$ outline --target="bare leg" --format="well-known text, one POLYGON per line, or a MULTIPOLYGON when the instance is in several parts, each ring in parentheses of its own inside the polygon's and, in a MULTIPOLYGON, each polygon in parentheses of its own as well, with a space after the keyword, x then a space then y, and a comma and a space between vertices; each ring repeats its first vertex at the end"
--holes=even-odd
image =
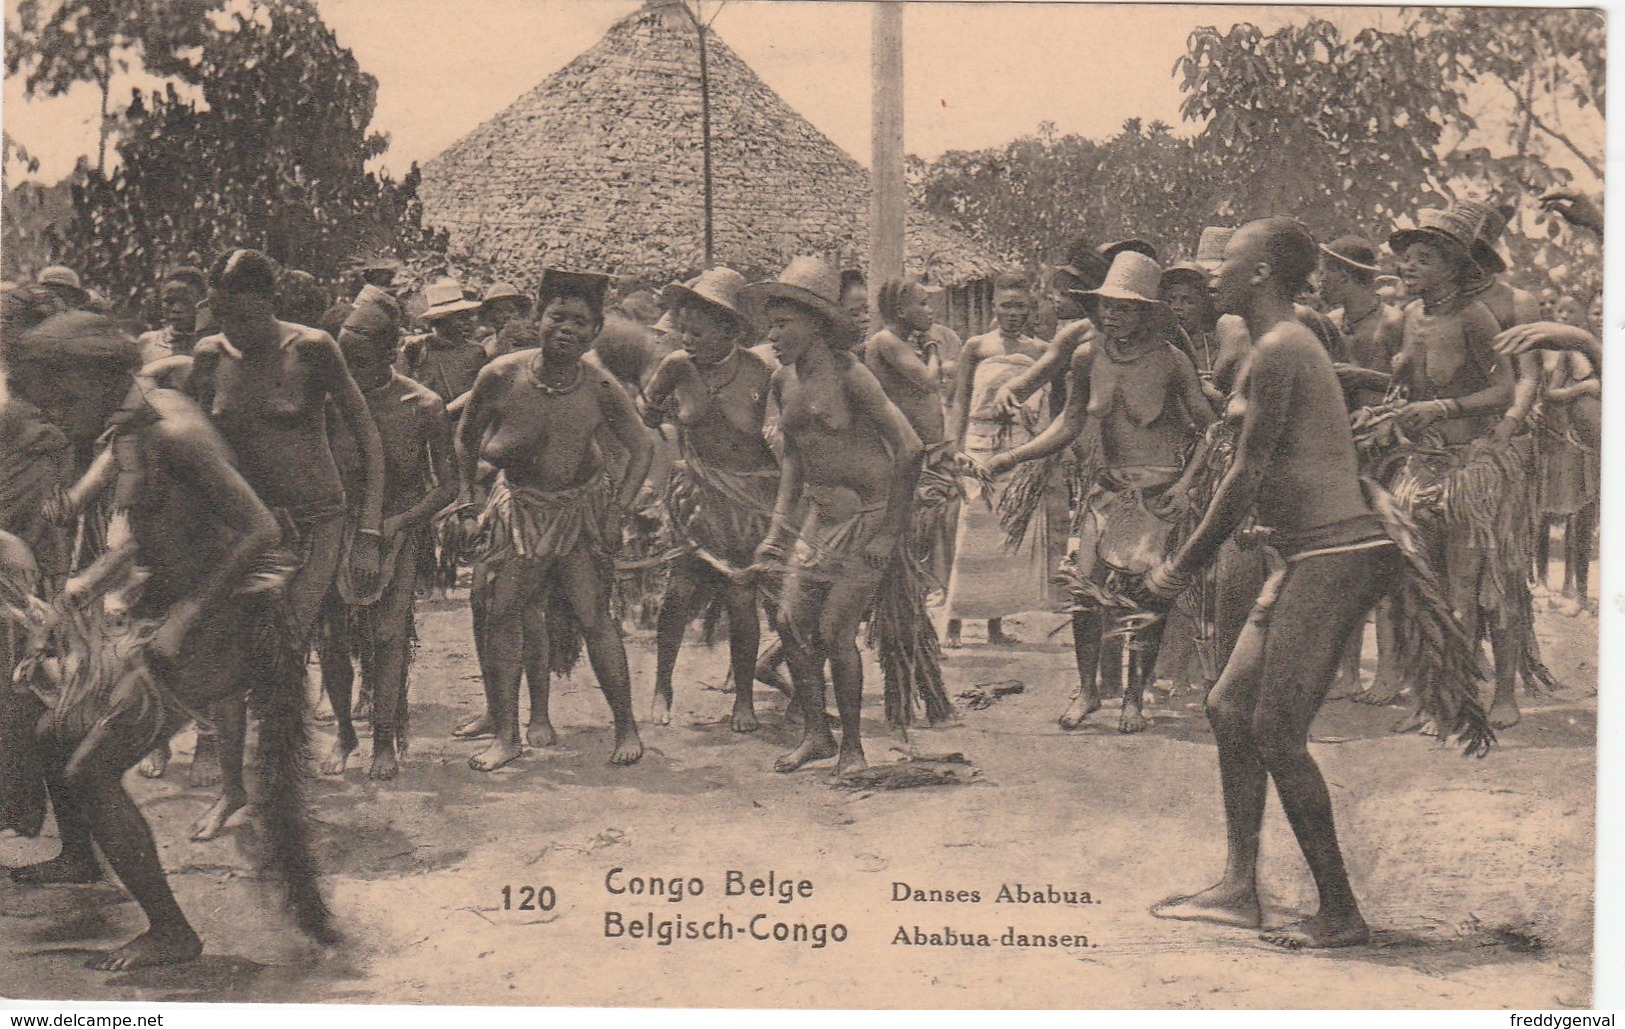
POLYGON ((807 581, 793 573, 786 580, 783 604, 780 615, 781 635, 785 655, 794 684, 793 700, 801 714, 803 736, 799 746, 775 760, 774 769, 780 772, 795 771, 810 762, 835 756, 839 749, 824 713, 825 697, 824 660, 817 650, 817 620, 825 587, 807 581))
POLYGON ((1488 629, 1494 663, 1495 689, 1490 711, 1491 726, 1498 729, 1509 728, 1517 724, 1521 716, 1517 703, 1515 685, 1523 658, 1523 632, 1533 630, 1520 624, 1503 625, 1499 615, 1491 615, 1488 629))
POLYGON ((1552 525, 1546 515, 1537 515, 1534 521, 1534 571, 1536 582, 1543 590, 1549 587, 1548 575, 1552 525))
POLYGON ((415 586, 415 567, 408 556, 402 555, 386 590, 368 614, 371 624, 368 636, 372 652, 364 667, 364 674, 374 685, 374 711, 372 723, 372 761, 367 776, 376 781, 391 781, 399 772, 398 753, 405 741, 400 738, 407 709, 407 694, 415 586))
POLYGON ((1138 733, 1144 730, 1149 724, 1143 713, 1143 696, 1145 688, 1153 679, 1165 621, 1159 621, 1136 634, 1129 679, 1121 707, 1119 731, 1126 734, 1138 733))
POLYGON ((760 726, 754 710, 754 672, 760 641, 760 625, 755 586, 730 584, 725 589, 725 598, 728 608, 730 660, 736 686, 731 721, 732 731, 742 733, 755 732, 760 726))
POLYGON ((526 733, 526 742, 533 747, 549 747, 557 744, 557 735, 550 721, 550 686, 552 673, 550 658, 550 631, 545 605, 526 606, 522 613, 522 645, 524 672, 530 704, 529 721, 526 733))
POLYGON ((1073 613, 1071 617, 1073 644, 1079 684, 1071 699, 1069 706, 1059 719, 1060 727, 1069 730, 1076 729, 1095 711, 1102 707, 1097 682, 1097 671, 1101 663, 1102 643, 1102 617, 1097 608, 1073 613))
POLYGON ((1259 839, 1267 794, 1268 775, 1252 732, 1252 721, 1259 688, 1266 629, 1263 614, 1251 619, 1242 631, 1207 702, 1207 715, 1216 739, 1226 823, 1227 851, 1225 870, 1218 884, 1194 894, 1167 900, 1151 908, 1153 916, 1170 919, 1207 921, 1247 928, 1260 926, 1262 919, 1256 884, 1259 839))
POLYGON ((690 559, 685 557, 672 565, 657 621, 657 667, 650 721, 656 725, 670 725, 673 699, 672 676, 688 625, 703 595, 709 593, 699 585, 699 573, 690 559))
POLYGON ((614 724, 614 747, 610 760, 613 765, 632 765, 642 757, 643 749, 635 721, 628 664, 619 628, 610 611, 611 577, 584 546, 557 560, 559 580, 581 627, 591 667, 611 710, 614 724))
MULTIPOLYGON (((477 660, 483 672, 486 660, 486 609, 490 601, 491 591, 488 586, 470 590, 470 607, 473 638, 477 660)), ((478 738, 492 734, 494 724, 489 699, 490 693, 487 687, 487 704, 485 710, 464 720, 455 727, 452 733, 452 738, 467 739, 478 738)), ((434 565, 430 563, 424 580, 432 582, 434 565)), ((476 571, 475 580, 478 584, 484 579, 483 568, 476 571)), ((421 556, 418 565, 420 572, 425 571, 421 556)), ((530 666, 527 661, 527 673, 530 666)))
POLYGON ((1403 558, 1391 547, 1378 550, 1308 558, 1293 566, 1283 587, 1277 611, 1266 637, 1259 695, 1252 724, 1259 751, 1318 889, 1319 909, 1313 916, 1263 935, 1264 941, 1292 949, 1359 945, 1369 941, 1369 931, 1354 896, 1337 839, 1330 796, 1322 776, 1306 745, 1310 726, 1335 675, 1341 647, 1327 648, 1324 640, 1342 641, 1398 576, 1403 558))
POLYGON ((1583 609, 1589 604, 1589 568, 1594 552, 1593 544, 1599 513, 1599 504, 1593 501, 1570 518, 1570 525, 1566 536, 1565 555, 1566 578, 1572 570, 1575 595, 1583 609))
POLYGON ((490 746, 470 759, 470 767, 477 771, 493 771, 515 760, 521 754, 518 724, 518 695, 523 668, 523 607, 546 609, 545 588, 537 588, 528 581, 531 571, 516 561, 498 571, 484 589, 490 591, 484 596, 483 639, 480 661, 488 712, 493 721, 494 739, 490 746))
POLYGON ((194 824, 189 837, 194 841, 200 842, 214 839, 223 831, 228 820, 248 803, 244 777, 244 753, 246 741, 246 701, 243 695, 238 694, 218 701, 211 710, 218 728, 217 740, 219 748, 222 791, 220 796, 194 824))
POLYGON ((992 645, 1014 645, 1020 642, 1018 638, 1003 632, 1002 618, 988 619, 988 642, 992 645))
POLYGON ((354 673, 352 662, 353 647, 348 623, 351 616, 343 599, 336 590, 331 593, 325 610, 327 631, 318 650, 323 685, 337 722, 337 737, 331 751, 320 763, 321 774, 331 776, 343 775, 349 758, 358 745, 353 723, 353 693, 354 673))
POLYGON ((202 952, 202 943, 177 904, 167 882, 149 826, 121 784, 116 770, 108 769, 80 781, 96 828, 95 838, 114 873, 148 917, 148 929, 130 942, 89 962, 90 969, 114 971, 192 961, 202 952))
POLYGON ((946 648, 957 648, 961 646, 962 619, 950 618, 946 624, 944 637, 941 645, 946 648))
POLYGON ((860 621, 878 585, 873 581, 845 579, 834 584, 826 594, 819 620, 818 637, 821 648, 828 655, 834 692, 842 729, 836 770, 839 775, 868 767, 861 740, 861 701, 863 682, 861 656, 857 644, 857 635, 860 621))
POLYGON ((101 881, 102 873, 92 849, 92 814, 82 784, 65 785, 53 777, 47 779, 52 811, 57 824, 61 847, 59 855, 53 859, 12 869, 9 876, 15 882, 34 885, 85 884, 101 881))

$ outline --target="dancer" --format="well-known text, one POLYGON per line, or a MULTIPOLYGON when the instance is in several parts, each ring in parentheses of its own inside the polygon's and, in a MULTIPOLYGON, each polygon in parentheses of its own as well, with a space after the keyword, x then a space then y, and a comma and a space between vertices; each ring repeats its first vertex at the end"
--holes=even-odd
MULTIPOLYGON (((1227 415, 1243 420, 1234 460, 1195 533, 1143 581, 1146 602, 1165 610, 1255 507, 1285 564, 1268 583, 1206 706, 1218 745, 1229 848, 1224 875, 1213 888, 1154 906, 1153 915, 1257 928, 1263 919, 1257 888, 1257 859, 1267 786, 1271 779, 1316 883, 1320 905, 1315 915, 1262 934, 1265 941, 1290 949, 1361 945, 1371 938, 1344 867, 1326 784, 1307 747, 1309 728, 1335 676, 1343 644, 1379 598, 1398 582, 1406 560, 1363 492, 1342 391, 1323 346, 1293 315, 1293 298, 1304 288, 1317 260, 1316 244, 1302 226, 1284 217, 1246 224, 1231 240, 1213 283, 1219 309, 1245 317, 1252 343, 1245 374, 1227 415)), ((1475 749, 1487 744, 1481 714, 1462 692, 1440 682, 1461 718, 1448 721, 1446 730, 1463 725, 1475 749)), ((1471 670, 1465 636, 1456 633, 1456 656, 1471 670)))
MULTIPOLYGON (((455 443, 465 535, 475 539, 475 559, 482 572, 470 594, 481 629, 475 636, 495 737, 490 747, 469 760, 475 771, 493 771, 519 758, 518 693, 527 640, 547 654, 549 599, 555 589, 567 601, 584 636, 590 663, 615 719, 612 764, 633 765, 644 753, 635 722, 625 648, 610 612, 614 551, 619 544, 621 515, 634 503, 652 460, 653 446, 625 389, 588 352, 602 325, 606 276, 547 270, 540 293, 542 347, 508 354, 482 369, 457 427, 455 443), (603 430, 627 453, 626 471, 613 495, 595 438, 603 430), (482 459, 500 471, 476 524, 471 517, 482 459)), ((544 708, 532 711, 533 736, 547 746, 556 738, 544 708)))
POLYGON ((741 291, 741 300, 754 323, 764 327, 783 365, 772 377, 772 390, 782 415, 783 457, 772 531, 757 549, 757 573, 766 574, 787 565, 779 623, 803 721, 803 741, 774 764, 777 771, 791 772, 814 760, 837 757, 837 774, 867 767, 861 740, 862 665, 856 638, 859 622, 874 600, 883 575, 906 540, 922 456, 918 436, 875 379, 848 351, 862 340, 861 327, 840 307, 840 277, 819 259, 794 259, 777 281, 753 284, 741 291), (838 748, 824 715, 826 662, 830 668, 842 730, 838 748), (807 516, 797 539, 792 520, 805 497, 807 516))
MULTIPOLYGON (((1497 729, 1511 726, 1520 719, 1514 689, 1523 661, 1523 595, 1528 575, 1528 500, 1522 456, 1506 444, 1519 429, 1518 418, 1503 415, 1513 403, 1515 378, 1511 362, 1497 358, 1491 345, 1500 328, 1492 311, 1464 293, 1478 271, 1471 252, 1479 219, 1458 208, 1421 210, 1417 228, 1395 232, 1389 246, 1402 256, 1401 271, 1408 295, 1416 298, 1405 309, 1404 345, 1394 364, 1394 378, 1409 389, 1409 401, 1397 414, 1398 427, 1417 443, 1398 454, 1388 483, 1429 538, 1457 614, 1471 639, 1478 640, 1487 625, 1495 660, 1496 690, 1489 716, 1497 729)), ((1396 633, 1409 628, 1396 623, 1396 633)))
MULTIPOLYGON (((1176 523, 1188 516, 1191 485, 1207 459, 1203 436, 1215 417, 1193 366, 1168 339, 1175 327, 1171 314, 1156 295, 1161 272, 1155 262, 1138 251, 1124 250, 1115 258, 1104 283, 1089 294, 1096 298, 1100 338, 1079 347, 1073 355, 1063 416, 1035 439, 985 460, 986 477, 996 477, 1019 464, 1057 453, 1079 436, 1091 420, 1097 425, 1099 450, 1077 520, 1080 545, 1070 561, 1076 579, 1073 629, 1080 688, 1063 720, 1075 726, 1101 705, 1096 679, 1103 625, 1101 605, 1112 601, 1117 579, 1146 574, 1176 540, 1176 523)), ((1155 667, 1162 629, 1160 622, 1147 627, 1129 644, 1135 658, 1122 705, 1118 731, 1134 734, 1148 726, 1142 710, 1143 693, 1155 667)))
POLYGON ((730 724, 733 732, 754 732, 760 726, 754 709, 753 674, 761 639, 756 585, 743 575, 768 532, 778 491, 779 467, 762 431, 773 367, 741 346, 749 337, 748 325, 736 302, 745 277, 729 268, 712 268, 689 282, 666 287, 664 301, 675 316, 683 347, 664 358, 645 392, 647 420, 676 422, 680 455, 665 491, 668 529, 681 552, 670 564, 658 621, 656 678, 651 719, 657 726, 671 723, 672 676, 687 624, 716 597, 725 603, 735 699, 730 724))
MULTIPOLYGON (((337 339, 349 370, 362 393, 382 441, 384 461, 384 499, 380 545, 384 554, 377 582, 368 590, 358 589, 342 562, 325 610, 325 631, 320 650, 323 683, 337 722, 337 739, 320 768, 324 775, 341 775, 358 744, 352 721, 352 654, 360 657, 364 687, 371 692, 372 756, 369 779, 392 780, 399 771, 398 755, 406 750, 407 681, 414 630, 414 598, 418 555, 429 519, 454 499, 456 488, 451 452, 451 430, 438 396, 392 369, 400 337, 401 313, 397 302, 378 286, 363 287, 337 339)), ((364 490, 363 467, 355 440, 333 425, 333 453, 346 489, 353 494, 364 490)), ((356 526, 347 524, 346 548, 354 543, 356 526)))
MULTIPOLYGON (((259 250, 238 249, 222 254, 210 271, 209 309, 223 332, 198 342, 189 387, 233 449, 242 475, 279 517, 285 545, 299 556, 299 566, 287 588, 291 638, 285 642, 301 668, 323 603, 330 590, 341 558, 347 511, 355 528, 349 551, 350 572, 357 590, 370 592, 379 573, 384 465, 379 432, 334 340, 325 333, 274 318, 277 266, 259 250), (327 433, 327 409, 333 405, 358 447, 363 487, 359 496, 346 497, 327 433)), ((228 819, 247 802, 242 769, 247 712, 238 698, 228 698, 215 715, 219 739, 200 730, 192 770, 192 785, 210 785, 216 776, 223 783, 221 796, 193 827, 193 840, 210 840, 222 832, 228 819)))
MULTIPOLYGON (((90 961, 94 969, 113 971, 192 961, 203 945, 169 889, 148 823, 121 783, 122 776, 159 741, 176 731, 192 712, 252 688, 261 720, 262 862, 281 882, 302 930, 325 944, 335 939, 317 882, 302 794, 306 740, 301 651, 289 651, 275 587, 285 576, 265 560, 280 535, 276 520, 234 468, 227 444, 196 405, 176 391, 131 389, 139 357, 135 343, 99 316, 75 312, 47 322, 4 356, 11 389, 36 404, 73 439, 94 438, 110 425, 110 445, 120 456, 115 505, 130 514, 131 538, 71 580, 57 603, 25 620, 35 644, 20 676, 27 689, 0 688, 0 735, 10 749, 23 746, 27 761, 8 760, 0 787, 0 808, 14 814, 15 795, 48 787, 63 849, 56 858, 10 872, 18 883, 92 883, 101 877, 98 851, 147 917, 147 929, 128 943, 90 961), (92 610, 138 561, 150 573, 124 636, 101 637, 92 610)), ((25 835, 37 835, 40 825, 11 823, 25 835)))

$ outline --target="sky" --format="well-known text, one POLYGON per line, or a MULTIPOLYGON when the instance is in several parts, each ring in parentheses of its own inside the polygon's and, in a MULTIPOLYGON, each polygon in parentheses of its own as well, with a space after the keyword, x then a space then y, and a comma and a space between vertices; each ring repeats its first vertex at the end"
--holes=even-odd
MULTIPOLYGON (((1184 133, 1199 127, 1179 120, 1180 91, 1172 70, 1193 27, 1251 21, 1265 29, 1309 17, 1309 8, 982 2, 910 3, 905 6, 905 147, 928 160, 950 149, 975 149, 1001 144, 1052 121, 1059 131, 1099 138, 1114 133, 1128 117, 1163 120, 1184 133)), ((431 158, 598 41, 609 27, 641 4, 635 0, 317 0, 324 19, 380 84, 374 127, 390 135, 391 149, 378 163, 396 172, 431 158)), ((870 148, 869 4, 779 0, 698 0, 715 31, 779 94, 847 152, 867 164, 870 148)), ((97 94, 88 84, 59 99, 27 101, 18 80, 5 82, 3 117, 6 131, 42 162, 39 178, 54 182, 70 170, 78 156, 95 153, 97 94)), ((1370 8, 1318 9, 1351 30, 1395 17, 1393 12, 1370 8)), ((128 75, 113 88, 116 96, 139 80, 128 75)))

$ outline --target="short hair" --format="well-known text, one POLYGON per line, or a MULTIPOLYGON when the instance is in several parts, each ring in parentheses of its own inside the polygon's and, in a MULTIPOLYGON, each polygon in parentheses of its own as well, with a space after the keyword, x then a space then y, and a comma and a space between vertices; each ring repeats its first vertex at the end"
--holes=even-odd
POLYGON ((160 289, 171 282, 181 282, 201 294, 207 292, 207 278, 202 270, 192 266, 179 266, 168 271, 159 282, 160 289))
POLYGON ((1314 237, 1303 224, 1288 216, 1274 216, 1258 220, 1266 230, 1264 242, 1265 259, 1279 285, 1288 295, 1295 297, 1307 289, 1311 277, 1319 265, 1319 249, 1314 237))
POLYGON ((878 292, 877 305, 881 320, 887 324, 895 324, 900 321, 902 308, 911 292, 917 286, 913 279, 889 279, 882 284, 878 292))
POLYGON ((280 268, 272 258, 258 250, 238 248, 222 253, 211 268, 208 279, 210 287, 222 292, 252 294, 274 299, 276 295, 280 268))
POLYGON ((1001 273, 995 278, 994 285, 995 292, 1004 291, 1015 291, 1026 292, 1030 291, 1030 285, 1027 276, 1019 271, 1006 271, 1001 273))

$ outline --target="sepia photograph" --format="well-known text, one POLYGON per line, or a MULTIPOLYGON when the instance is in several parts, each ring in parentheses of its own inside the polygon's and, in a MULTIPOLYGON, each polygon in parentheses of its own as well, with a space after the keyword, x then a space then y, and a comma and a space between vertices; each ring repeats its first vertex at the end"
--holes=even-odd
POLYGON ((1597 984, 1598 708, 1601 602, 1606 14, 1601 9, 789 0, 5 0, 0 243, 0 1002, 325 1005, 335 1019, 378 1006, 826 1009, 1591 1009, 1597 984))

